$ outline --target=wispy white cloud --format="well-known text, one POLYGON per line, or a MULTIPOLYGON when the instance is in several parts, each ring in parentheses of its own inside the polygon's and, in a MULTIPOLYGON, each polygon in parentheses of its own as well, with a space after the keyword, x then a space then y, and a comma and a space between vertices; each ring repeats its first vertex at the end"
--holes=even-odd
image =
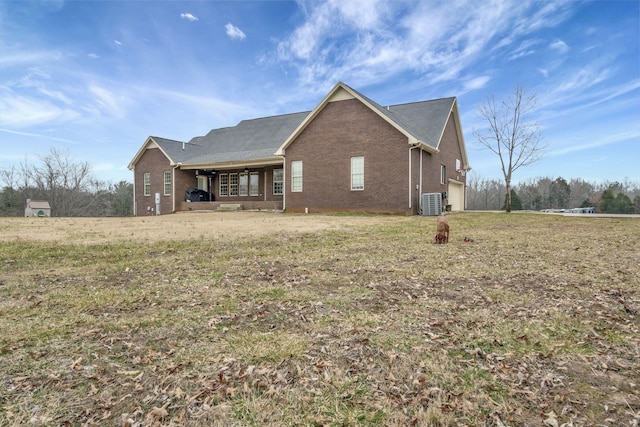
POLYGON ((185 19, 192 22, 198 21, 199 19, 195 16, 190 13, 181 13, 181 15, 180 15, 182 19, 185 19))
POLYGON ((92 59, 100 59, 100 56, 98 54, 94 53, 89 53, 87 56, 92 59))
POLYGON ((127 107, 131 102, 131 101, 128 95, 122 92, 119 93, 101 86, 94 84, 88 86, 89 93, 93 95, 90 103, 88 103, 86 109, 89 111, 97 112, 100 114, 104 114, 118 118, 124 118, 126 115, 127 107))
POLYGON ((569 47, 564 41, 560 40, 556 40, 549 45, 550 48, 557 51, 561 53, 566 53, 569 49, 569 47))
POLYGON ((526 37, 538 29, 562 21, 568 14, 562 11, 569 6, 554 4, 550 5, 533 2, 506 2, 499 0, 471 3, 465 1, 437 2, 419 2, 408 9, 404 3, 396 2, 345 1, 330 0, 326 2, 306 3, 306 19, 287 37, 279 42, 277 49, 277 59, 297 67, 301 84, 317 85, 319 81, 335 80, 336 70, 340 71, 340 80, 367 75, 373 80, 380 80, 402 72, 419 73, 432 83, 445 82, 458 79, 476 63, 491 54, 513 60, 534 53, 540 39, 526 37))
POLYGON ((119 46, 123 45, 124 44, 120 41, 116 39, 114 40, 114 44, 115 44, 119 46))
POLYGON ((40 64, 58 61, 64 56, 60 51, 55 50, 47 51, 13 51, 3 50, 3 54, 0 57, 0 66, 10 66, 36 64, 40 64))
POLYGON ((464 87, 466 91, 474 90, 482 88, 486 86, 487 84, 491 79, 491 77, 487 75, 482 75, 484 76, 479 76, 468 80, 464 82, 464 87))
POLYGON ((631 141, 640 139, 640 131, 625 131, 611 134, 607 133, 596 137, 592 134, 575 136, 570 140, 558 145, 565 145, 560 148, 549 151, 548 154, 551 157, 557 157, 572 153, 583 151, 614 144, 625 143, 631 141))
MULTIPOLYGON (((65 138, 56 137, 51 135, 37 133, 31 132, 17 131, 12 129, 0 128, 0 132, 15 135, 31 138, 36 138, 62 142, 66 143, 77 144, 77 141, 73 141, 65 138)), ((6 158, 9 156, 1 156, 6 158)))
POLYGON ((38 97, 20 95, 8 89, 3 89, 0 93, 0 126, 11 128, 27 128, 31 126, 39 126, 51 123, 63 124, 79 118, 79 114, 73 109, 59 106, 51 102, 38 97))
POLYGON ((228 36, 232 39, 242 40, 246 38, 246 36, 244 32, 239 28, 228 22, 225 26, 227 36, 228 36))

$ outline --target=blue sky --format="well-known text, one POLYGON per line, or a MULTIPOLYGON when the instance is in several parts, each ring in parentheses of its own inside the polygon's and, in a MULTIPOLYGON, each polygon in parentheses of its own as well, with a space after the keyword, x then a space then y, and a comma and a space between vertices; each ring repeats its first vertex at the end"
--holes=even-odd
POLYGON ((543 160, 516 172, 515 183, 542 176, 586 179, 590 181, 640 181, 640 1, 438 1, 331 0, 327 1, 125 1, 1 0, 0 5, 0 170, 47 153, 51 147, 68 150, 74 160, 91 162, 94 176, 105 181, 133 180, 127 165, 149 135, 185 141, 219 127, 233 126, 241 120, 313 109, 339 80, 383 105, 457 96, 466 146, 473 171, 479 178, 502 179, 497 156, 479 146, 471 130, 484 126, 475 111, 488 97, 505 98, 519 85, 529 94, 537 94, 538 104, 530 119, 539 123, 548 147, 543 160))

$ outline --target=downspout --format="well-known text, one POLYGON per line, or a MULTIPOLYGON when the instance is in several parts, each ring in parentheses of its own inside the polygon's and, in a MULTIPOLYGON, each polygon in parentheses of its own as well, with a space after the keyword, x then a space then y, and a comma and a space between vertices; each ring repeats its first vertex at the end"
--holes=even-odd
POLYGON ((133 172, 133 215, 134 217, 137 216, 137 212, 136 193, 135 165, 132 170, 133 172))
POLYGON ((409 151, 409 165, 408 169, 409 173, 408 179, 409 185, 409 209, 412 209, 413 183, 412 185, 412 150, 419 147, 418 143, 413 143, 409 151))
POLYGON ((175 213, 176 211, 176 190, 175 181, 176 183, 175 173, 176 169, 180 167, 182 163, 178 163, 173 167, 172 176, 172 212, 175 213))
POLYGON ((419 181, 420 179, 419 185, 418 196, 419 210, 418 214, 422 214, 422 196, 423 172, 423 151, 421 147, 419 155, 420 155, 419 169, 420 167, 419 176, 419 181))
POLYGON ((282 198, 283 202, 282 205, 282 209, 284 213, 286 210, 286 197, 287 185, 286 164, 286 159, 284 155, 282 156, 283 162, 283 181, 282 198))

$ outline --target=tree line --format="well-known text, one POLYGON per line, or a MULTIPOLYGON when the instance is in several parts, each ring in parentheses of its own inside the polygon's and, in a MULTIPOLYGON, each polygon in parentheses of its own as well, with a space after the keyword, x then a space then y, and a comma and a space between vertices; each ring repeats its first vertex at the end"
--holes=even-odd
MULTIPOLYGON (((593 207, 597 213, 640 214, 640 184, 632 181, 594 183, 578 178, 567 180, 561 177, 555 178, 542 177, 531 179, 513 186, 510 190, 511 210, 532 210, 536 211, 550 209, 555 210, 585 207, 593 207)), ((506 196, 507 191, 504 181, 484 179, 469 173, 467 180, 467 210, 505 210, 506 196)))
POLYGON ((72 159, 68 151, 52 148, 49 153, 38 156, 37 163, 30 163, 25 160, 19 164, 0 171, 0 216, 23 216, 27 199, 48 201, 51 207, 51 215, 60 217, 95 216, 127 216, 133 214, 133 184, 123 181, 114 184, 98 180, 91 174, 91 165, 87 162, 77 162, 72 159))
MULTIPOLYGON (((48 154, 38 156, 38 162, 30 163, 25 160, 19 164, 0 171, 0 216, 23 216, 27 199, 48 201, 52 209, 52 216, 128 216, 133 214, 133 184, 124 180, 115 184, 97 180, 92 176, 90 163, 73 161, 68 152, 52 148, 48 154)), ((594 183, 577 178, 572 179, 541 177, 516 184, 509 189, 511 210, 568 209, 582 207, 592 207, 600 213, 640 214, 640 184, 631 181, 594 183)), ((470 173, 467 179, 467 210, 506 210, 507 201, 507 187, 504 180, 486 179, 470 173)))

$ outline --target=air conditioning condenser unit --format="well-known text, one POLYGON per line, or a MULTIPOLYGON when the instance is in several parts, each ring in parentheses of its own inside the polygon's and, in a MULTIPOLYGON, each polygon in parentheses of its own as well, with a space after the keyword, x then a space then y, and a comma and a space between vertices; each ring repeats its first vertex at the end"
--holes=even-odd
POLYGON ((442 197, 441 193, 423 193, 422 196, 422 204, 421 204, 423 216, 439 216, 442 212, 442 197))

